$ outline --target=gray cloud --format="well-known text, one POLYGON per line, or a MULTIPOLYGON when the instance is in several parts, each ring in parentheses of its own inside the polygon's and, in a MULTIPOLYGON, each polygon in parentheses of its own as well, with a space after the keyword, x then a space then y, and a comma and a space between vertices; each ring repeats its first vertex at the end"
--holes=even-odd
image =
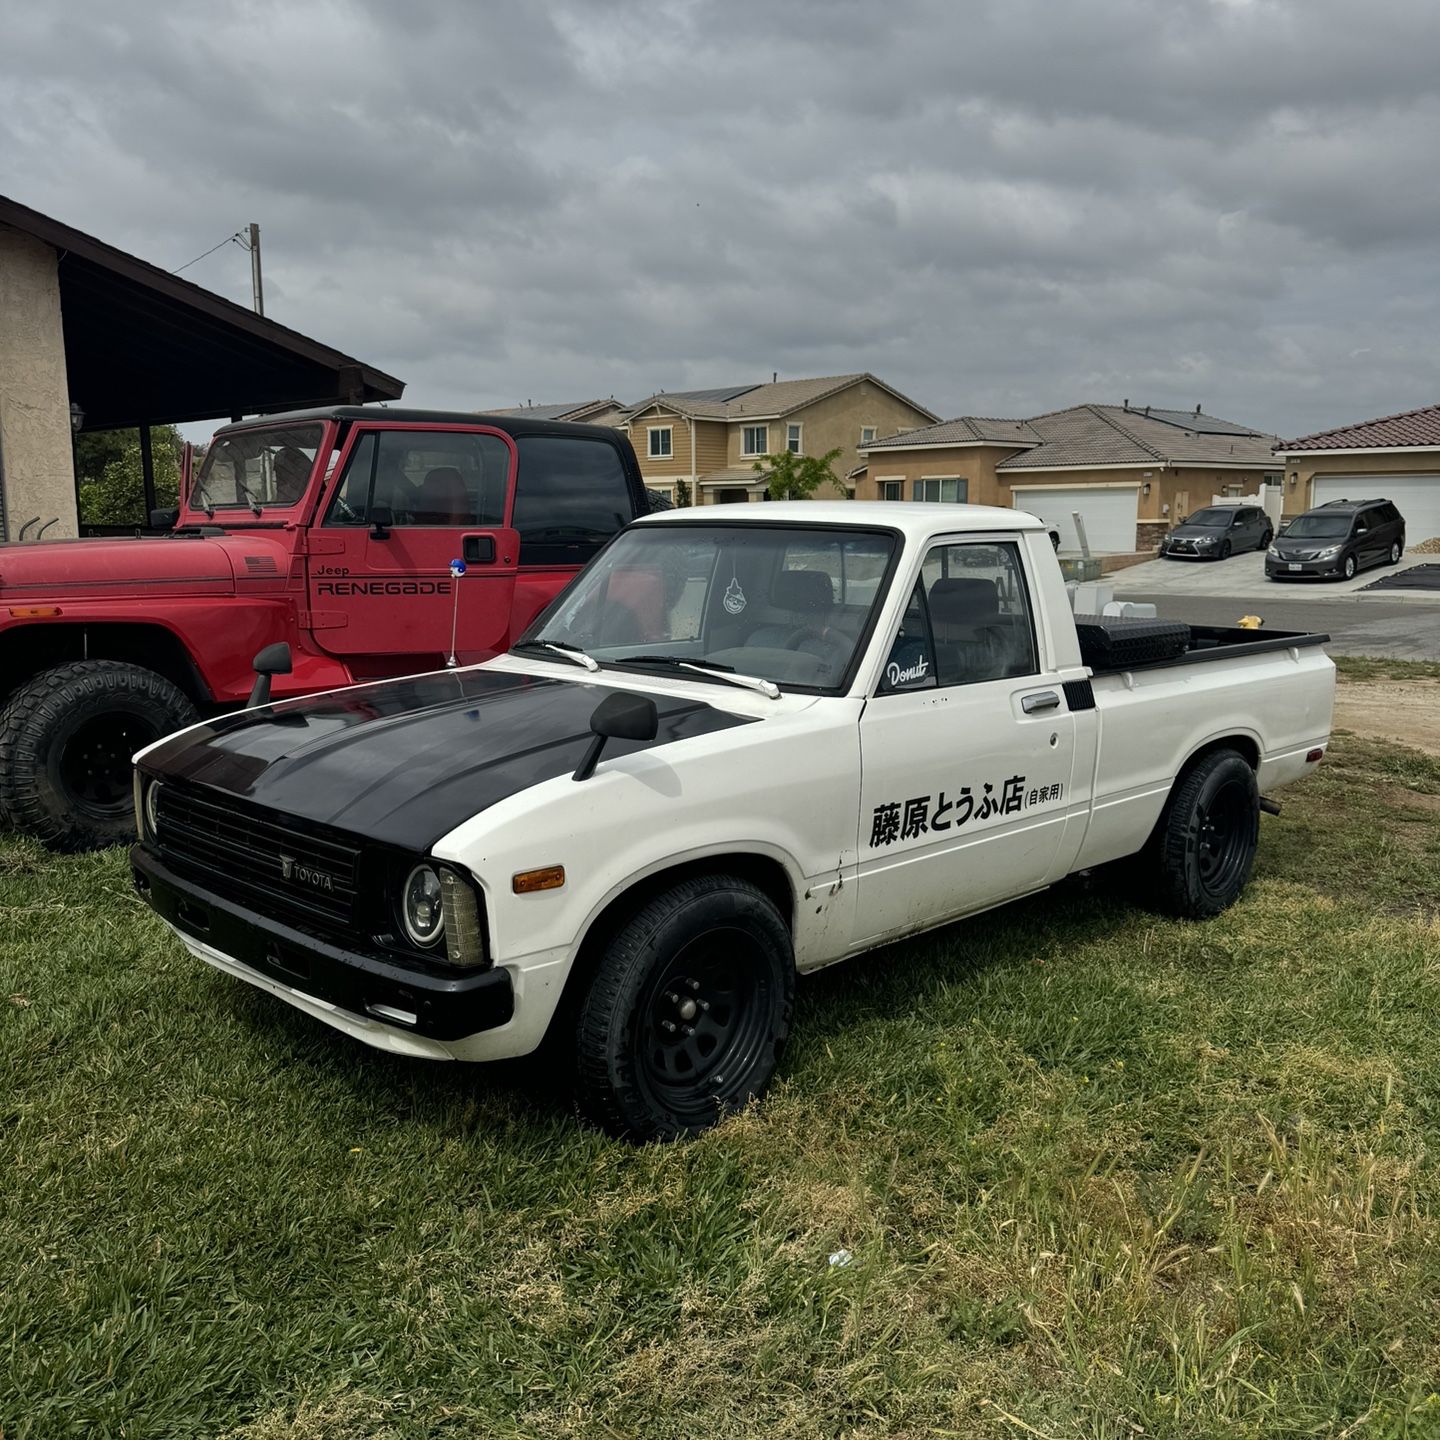
MULTIPOLYGON (((1426 0, 1173 0, 1007 0, 956 6, 952 0, 569 0, 565 3, 216 0, 114 7, 74 0, 63 7, 7 7, 0 61, 0 189, 161 264, 178 265, 253 218, 263 226, 269 313, 406 378, 414 403, 463 406, 563 399, 867 367, 940 412, 1028 413, 1088 398, 1193 405, 1291 433, 1434 400, 1439 191, 1426 180, 1440 125, 1440 12, 1426 0)), ((249 294, 244 254, 227 246, 186 274, 243 303, 249 294)))

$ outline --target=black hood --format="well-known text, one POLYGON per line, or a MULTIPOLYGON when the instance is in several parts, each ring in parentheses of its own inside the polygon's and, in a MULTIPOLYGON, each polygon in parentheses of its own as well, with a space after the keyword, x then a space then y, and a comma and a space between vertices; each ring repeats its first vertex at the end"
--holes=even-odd
MULTIPOLYGON (((513 793, 574 770, 592 739, 588 724, 595 707, 614 691, 604 686, 482 670, 460 670, 397 680, 226 715, 164 743, 146 756, 141 768, 236 796, 279 812, 417 851, 426 849, 459 824, 513 793)), ((702 702, 654 692, 648 693, 659 711, 659 730, 653 742, 608 740, 603 757, 623 755, 750 722, 702 702)))

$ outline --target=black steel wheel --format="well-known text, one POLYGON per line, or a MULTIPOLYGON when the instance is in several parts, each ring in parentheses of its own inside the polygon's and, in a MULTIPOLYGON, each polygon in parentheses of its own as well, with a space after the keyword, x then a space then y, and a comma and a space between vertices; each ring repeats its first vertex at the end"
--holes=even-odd
POLYGON ((1158 895, 1163 908, 1182 918, 1209 918, 1228 908, 1243 891, 1253 868, 1259 834, 1259 796, 1255 773, 1247 761, 1234 750, 1224 749, 1207 753, 1178 780, 1149 847, 1158 882, 1158 895))
POLYGON ((124 662, 100 660, 69 663, 40 673, 13 692, 0 718, 0 808, 11 825, 59 851, 86 850, 133 838, 132 757, 136 751, 197 718, 193 705, 175 685, 155 672, 124 662))
POLYGON ((780 1058, 790 1027, 796 977, 788 928, 772 901, 752 883, 730 875, 713 875, 684 881, 650 901, 613 937, 601 957, 577 1016, 576 1102, 583 1116, 614 1136, 640 1142, 692 1137, 764 1092, 780 1058))

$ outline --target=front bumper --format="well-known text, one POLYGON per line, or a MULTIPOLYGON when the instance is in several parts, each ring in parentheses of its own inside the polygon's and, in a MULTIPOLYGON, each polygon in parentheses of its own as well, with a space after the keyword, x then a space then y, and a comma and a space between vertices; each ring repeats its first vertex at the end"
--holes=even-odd
POLYGON ((1213 547, 1203 551, 1189 550, 1178 550, 1167 548, 1159 552, 1159 558, 1187 560, 1216 560, 1220 557, 1218 547, 1213 547))
POLYGON ((268 982, 264 987, 355 1016, 361 1028, 373 1028, 377 1023, 431 1041, 450 1042, 505 1025, 514 1015, 514 996, 509 972, 501 967, 476 973, 432 974, 333 945, 211 894, 176 874, 143 845, 136 844, 130 853, 133 880, 142 898, 208 960, 211 952, 231 963, 226 966, 268 982))
POLYGON ((1345 560, 1343 555, 1325 561, 1309 560, 1291 561, 1283 558, 1277 559, 1267 555, 1265 566, 1265 577, 1272 579, 1326 579, 1343 577, 1345 560))

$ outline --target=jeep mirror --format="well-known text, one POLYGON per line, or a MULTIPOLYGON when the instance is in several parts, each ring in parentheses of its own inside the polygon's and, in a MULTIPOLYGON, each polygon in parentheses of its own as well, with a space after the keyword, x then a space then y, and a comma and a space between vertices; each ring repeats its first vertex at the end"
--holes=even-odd
POLYGON ((149 517, 150 528, 160 530, 168 530, 174 527, 178 518, 178 509, 156 509, 150 510, 149 517))
POLYGON ((369 516, 371 525, 370 538, 379 539, 389 539, 390 527, 394 524, 392 508, 382 505, 371 506, 369 516))
POLYGON ((607 739, 612 738, 640 741, 653 740, 658 732, 658 715, 654 701, 648 697, 616 691, 602 700, 591 715, 590 728, 594 737, 572 776, 577 781, 587 779, 593 772, 607 739))
POLYGON ((278 642, 262 649, 253 659, 252 667, 257 677, 247 702, 247 708, 268 704, 270 699, 271 677, 276 674, 291 674, 293 666, 292 654, 288 643, 278 642))

